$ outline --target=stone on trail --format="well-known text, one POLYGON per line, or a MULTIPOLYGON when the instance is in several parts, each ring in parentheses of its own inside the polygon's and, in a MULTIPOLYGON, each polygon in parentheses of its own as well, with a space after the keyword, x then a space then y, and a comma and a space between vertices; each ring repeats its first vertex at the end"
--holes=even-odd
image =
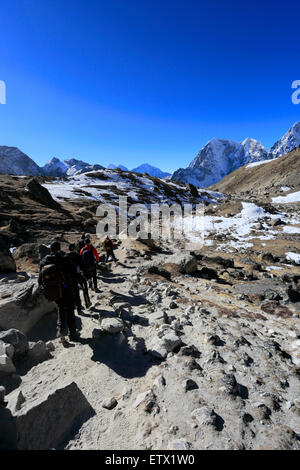
POLYGON ((194 256, 188 253, 177 253, 169 259, 168 262, 176 265, 180 267, 180 272, 187 274, 194 274, 197 270, 197 258, 194 256))
POLYGON ((120 319, 116 318, 104 318, 101 322, 101 327, 100 327, 103 332, 114 334, 121 332, 124 328, 124 324, 123 323, 120 319))
POLYGON ((108 399, 107 399, 102 403, 102 407, 106 409, 110 410, 116 407, 118 403, 116 399, 113 397, 108 399))
MULTIPOLYGON (((84 422, 95 413, 91 406, 74 381, 64 386, 44 392, 42 390, 38 397, 30 400, 29 396, 19 410, 12 411, 17 430, 19 436, 18 445, 18 450, 45 450, 58 447, 71 438, 84 422)), ((11 405, 15 404, 16 396, 20 392, 16 392, 10 396, 8 406, 11 410, 11 405)))
POLYGON ((196 420, 199 425, 201 426, 205 425, 206 426, 213 426, 215 427, 217 423, 217 417, 213 409, 212 409, 207 406, 203 406, 194 410, 191 414, 192 418, 196 420))

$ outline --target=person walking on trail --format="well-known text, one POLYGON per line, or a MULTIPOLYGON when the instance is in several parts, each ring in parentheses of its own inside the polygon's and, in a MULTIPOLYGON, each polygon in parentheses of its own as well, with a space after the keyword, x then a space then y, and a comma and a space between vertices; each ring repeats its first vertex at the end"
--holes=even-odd
POLYGON ((91 304, 88 293, 88 287, 87 285, 85 269, 82 258, 79 253, 75 252, 75 244, 71 243, 69 246, 69 253, 66 255, 72 267, 74 274, 74 283, 73 288, 75 300, 75 304, 79 315, 83 309, 82 303, 81 303, 79 287, 81 287, 83 291, 84 295, 85 304, 86 308, 89 308, 91 304))
POLYGON ((81 249, 85 246, 85 239, 90 237, 89 236, 89 235, 85 233, 83 233, 77 243, 76 248, 77 253, 80 254, 81 249))
POLYGON ((72 278, 72 267, 64 252, 61 251, 60 242, 54 241, 51 245, 51 254, 45 256, 40 263, 40 272, 38 281, 43 291, 46 298, 50 301, 54 301, 58 308, 57 331, 57 337, 60 337, 62 342, 64 343, 67 330, 68 328, 69 337, 70 341, 76 341, 80 334, 76 331, 76 327, 74 309, 74 296, 72 287, 74 281, 72 278))
POLYGON ((110 255, 114 261, 117 261, 117 257, 116 259, 113 249, 114 251, 114 246, 112 241, 109 236, 108 234, 105 239, 102 242, 102 246, 105 253, 106 253, 105 258, 105 262, 108 262, 110 255))
POLYGON ((87 273, 87 278, 89 281, 89 286, 91 289, 93 284, 95 292, 97 289, 96 264, 99 260, 99 255, 96 249, 91 243, 90 239, 88 238, 86 239, 85 240, 85 246, 81 249, 80 254, 82 257, 86 273, 87 273))

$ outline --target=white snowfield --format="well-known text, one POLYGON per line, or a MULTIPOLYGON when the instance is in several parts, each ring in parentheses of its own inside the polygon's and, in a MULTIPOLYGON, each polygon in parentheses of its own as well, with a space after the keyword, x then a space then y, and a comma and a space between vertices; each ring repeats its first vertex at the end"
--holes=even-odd
MULTIPOLYGON (((253 203, 242 202, 243 209, 240 214, 231 217, 209 216, 204 215, 197 220, 197 217, 186 222, 185 229, 185 236, 189 241, 194 243, 203 241, 204 245, 208 246, 212 244, 212 240, 206 239, 211 235, 222 235, 224 238, 224 242, 218 246, 218 250, 228 251, 245 249, 253 246, 252 239, 257 238, 263 240, 268 240, 273 239, 276 235, 276 231, 268 230, 267 236, 264 230, 261 231, 262 235, 251 236, 251 232, 259 220, 266 218, 274 219, 280 217, 286 222, 287 218, 284 213, 275 214, 271 214, 267 212, 262 208, 253 203)), ((269 228, 266 224, 263 229, 269 228)))
POLYGON ((289 260, 293 261, 297 264, 300 264, 300 255, 299 253, 287 252, 286 254, 286 258, 289 260))
POLYGON ((300 202, 300 191, 296 191, 298 192, 291 193, 285 196, 280 196, 272 198, 272 202, 279 203, 287 203, 300 202))

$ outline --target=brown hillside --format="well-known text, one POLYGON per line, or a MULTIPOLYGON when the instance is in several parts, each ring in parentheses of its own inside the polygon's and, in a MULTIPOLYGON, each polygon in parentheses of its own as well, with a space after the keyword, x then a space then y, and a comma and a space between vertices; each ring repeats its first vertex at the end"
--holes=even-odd
POLYGON ((296 188, 300 186, 300 147, 283 156, 264 164, 248 168, 246 165, 233 172, 216 184, 209 188, 226 193, 239 193, 247 191, 254 191, 260 192, 278 186, 287 186, 292 188, 296 188))

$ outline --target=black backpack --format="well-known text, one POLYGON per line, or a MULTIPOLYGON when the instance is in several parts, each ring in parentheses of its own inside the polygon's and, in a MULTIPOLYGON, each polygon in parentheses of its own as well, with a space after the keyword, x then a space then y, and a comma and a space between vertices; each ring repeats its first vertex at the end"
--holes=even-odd
POLYGON ((63 274, 61 270, 54 264, 50 264, 45 266, 41 270, 41 284, 43 291, 45 297, 50 301, 58 301, 63 297, 62 284, 66 282, 63 274))
POLYGON ((92 250, 85 248, 82 254, 85 267, 87 271, 93 271, 95 268, 95 260, 93 255, 92 250))

